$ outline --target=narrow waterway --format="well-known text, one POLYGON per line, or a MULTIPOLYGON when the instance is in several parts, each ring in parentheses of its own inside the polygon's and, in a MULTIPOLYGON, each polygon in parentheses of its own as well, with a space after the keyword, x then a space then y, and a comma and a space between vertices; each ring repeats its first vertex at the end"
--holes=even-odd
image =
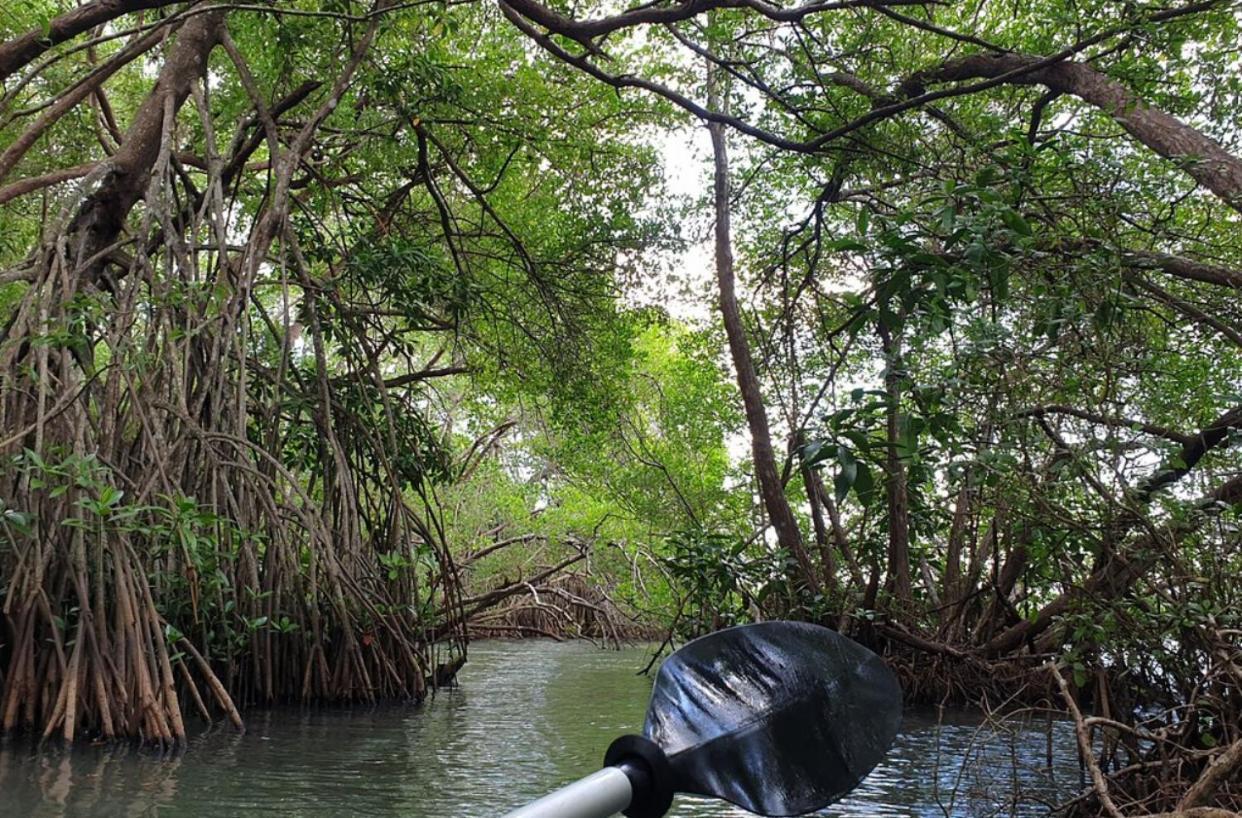
MULTIPOLYGON (((458 686, 422 706, 250 712, 244 736, 224 727, 196 735, 187 751, 171 759, 116 746, 37 750, 24 743, 0 744, 0 816, 379 816, 437 818, 494 816, 594 769, 613 736, 640 730, 651 680, 634 674, 647 658, 642 648, 605 652, 586 643, 530 641, 476 643, 458 686)), ((892 753, 850 797, 822 814, 826 816, 973 816, 1044 813, 1041 805, 1076 791, 1081 781, 1071 735, 1063 724, 1054 725, 1052 767, 1048 766, 1047 724, 1011 724, 1000 730, 960 714, 909 713, 892 753)), ((717 802, 681 798, 670 815, 699 818, 748 815, 717 802)))

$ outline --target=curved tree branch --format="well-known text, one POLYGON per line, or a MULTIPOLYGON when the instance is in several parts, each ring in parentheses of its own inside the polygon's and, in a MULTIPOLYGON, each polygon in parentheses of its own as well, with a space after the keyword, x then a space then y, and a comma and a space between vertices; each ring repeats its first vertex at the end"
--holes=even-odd
POLYGON ((1180 256, 1163 253, 1136 251, 1125 251, 1122 255, 1122 261, 1136 267, 1157 269, 1171 276, 1230 288, 1242 291, 1242 271, 1232 269, 1180 256))
POLYGON ((560 13, 534 0, 502 0, 502 4, 511 8, 522 16, 553 33, 568 37, 591 49, 593 40, 626 28, 680 22, 715 9, 750 9, 771 20, 783 22, 795 22, 814 14, 841 9, 928 5, 925 0, 820 0, 786 8, 761 0, 687 0, 671 5, 642 4, 612 16, 585 20, 578 20, 560 13))
POLYGON ((1242 212, 1242 160, 1225 150, 1217 141, 1166 112, 1151 106, 1118 81, 1085 62, 1066 60, 1049 65, 1042 58, 1014 53, 974 55, 956 59, 917 73, 903 83, 902 89, 911 95, 923 95, 926 84, 1002 78, 1009 84, 1044 86, 1051 90, 1075 96, 1099 109, 1119 124, 1126 132, 1161 156, 1175 162, 1200 184, 1214 193, 1231 207, 1242 212))
POLYGON ((1125 418, 1104 415, 1064 405, 1048 405, 1021 410, 1014 415, 1016 418, 1039 417, 1055 414, 1071 416, 1097 424, 1115 428, 1127 428, 1137 430, 1158 437, 1165 438, 1183 445, 1187 444, 1193 438, 1165 427, 1125 418))
POLYGON ((33 28, 22 35, 0 45, 0 82, 7 78, 47 50, 80 34, 131 12, 173 5, 180 0, 99 0, 80 6, 53 19, 45 26, 33 28))

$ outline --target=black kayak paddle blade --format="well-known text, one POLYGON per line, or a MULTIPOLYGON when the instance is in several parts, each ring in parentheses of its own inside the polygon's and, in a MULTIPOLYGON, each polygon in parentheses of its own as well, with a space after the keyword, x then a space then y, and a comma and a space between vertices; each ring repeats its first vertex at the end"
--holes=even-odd
POLYGON ((875 653, 829 629, 804 623, 766 622, 726 629, 692 641, 671 655, 658 671, 643 733, 662 748, 672 769, 674 790, 722 799, 765 816, 796 816, 830 805, 854 788, 887 753, 901 721, 901 689, 892 673, 875 653))

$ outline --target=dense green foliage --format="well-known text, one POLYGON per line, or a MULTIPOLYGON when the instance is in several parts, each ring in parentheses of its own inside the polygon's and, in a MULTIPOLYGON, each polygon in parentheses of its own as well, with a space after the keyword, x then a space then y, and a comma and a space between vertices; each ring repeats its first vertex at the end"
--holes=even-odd
POLYGON ((1107 813, 1226 803, 1238 793, 1207 776, 1183 791, 1212 757, 1240 758, 1238 679, 1242 398, 1242 85, 1238 4, 850 1, 796 5, 718 0, 618 9, 611 4, 279 2, 269 7, 103 1, 76 8, 40 1, 0 19, 0 621, 0 728, 181 739, 183 702, 207 714, 240 702, 416 696, 453 674, 470 634, 689 634, 756 617, 794 616, 830 624, 887 653, 915 700, 1062 699, 1054 667, 1067 671, 1066 693, 1139 730, 1108 740, 1102 766, 1129 771, 1096 799, 1107 813), (714 145, 716 188, 680 196, 706 121, 729 134, 714 145), (706 224, 724 225, 716 248, 734 248, 736 272, 717 255, 719 294, 700 279, 706 224))

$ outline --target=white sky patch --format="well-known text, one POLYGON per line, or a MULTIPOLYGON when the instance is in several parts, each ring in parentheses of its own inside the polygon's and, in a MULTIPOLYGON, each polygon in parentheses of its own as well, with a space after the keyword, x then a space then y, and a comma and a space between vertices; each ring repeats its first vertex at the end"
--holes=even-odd
POLYGON ((710 236, 711 214, 693 204, 703 200, 710 187, 710 138, 706 127, 697 125, 666 131, 655 140, 663 166, 667 196, 687 213, 680 226, 686 245, 680 253, 658 254, 641 265, 652 272, 629 284, 624 294, 626 305, 631 308, 656 307, 664 309, 672 318, 697 328, 702 327, 714 320, 714 252, 710 236))

